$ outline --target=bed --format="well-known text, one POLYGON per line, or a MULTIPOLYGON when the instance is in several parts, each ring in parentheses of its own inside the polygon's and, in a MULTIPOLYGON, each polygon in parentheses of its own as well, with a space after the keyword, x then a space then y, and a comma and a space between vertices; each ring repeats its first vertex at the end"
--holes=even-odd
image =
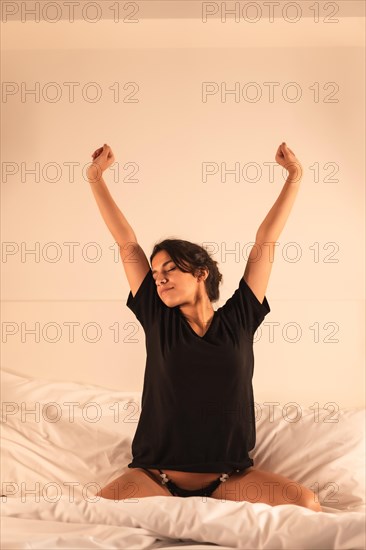
POLYGON ((298 403, 256 403, 257 443, 251 454, 255 467, 284 475, 312 489, 316 494, 322 507, 322 513, 291 504, 272 506, 258 502, 220 500, 203 497, 188 498, 156 496, 137 499, 109 500, 94 496, 97 491, 125 471, 131 459, 131 444, 141 409, 141 392, 126 392, 73 382, 56 381, 34 378, 2 369, 1 466, 1 546, 5 549, 101 548, 106 549, 169 549, 182 547, 189 550, 207 549, 214 546, 220 550, 232 548, 249 549, 365 549, 365 408, 349 408, 338 410, 334 403, 306 407, 298 403))

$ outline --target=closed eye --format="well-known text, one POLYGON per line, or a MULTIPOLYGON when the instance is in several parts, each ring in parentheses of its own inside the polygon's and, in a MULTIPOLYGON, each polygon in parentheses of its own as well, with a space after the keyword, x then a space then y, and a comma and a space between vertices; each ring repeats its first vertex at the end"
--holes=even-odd
MULTIPOLYGON (((166 271, 168 271, 168 272, 172 271, 176 269, 176 267, 174 267, 172 268, 166 271)), ((156 280, 155 277, 154 278, 153 276, 154 280, 156 280)))

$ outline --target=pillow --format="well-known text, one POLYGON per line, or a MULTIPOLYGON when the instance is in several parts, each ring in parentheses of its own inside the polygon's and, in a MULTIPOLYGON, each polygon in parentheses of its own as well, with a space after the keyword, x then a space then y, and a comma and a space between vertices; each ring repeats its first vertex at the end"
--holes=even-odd
MULTIPOLYGON (((86 496, 95 494, 97 490, 122 474, 131 460, 131 445, 141 410, 141 392, 126 392, 73 382, 42 380, 13 373, 2 369, 2 426, 3 448, 1 459, 1 494, 18 497, 32 490, 44 498, 54 498, 58 495, 86 496), (26 410, 36 413, 24 414, 26 410)), ((256 446, 249 454, 254 462, 254 467, 282 475, 307 487, 316 493, 321 505, 340 510, 363 511, 365 504, 365 408, 345 408, 333 414, 331 407, 318 410, 294 403, 284 407, 256 402, 256 446)))
POLYGON ((125 392, 71 382, 60 382, 21 376, 1 369, 2 391, 2 411, 1 495, 26 498, 27 492, 32 492, 48 500, 64 495, 77 498, 94 494, 101 488, 124 472, 132 458, 131 453, 132 439, 136 430, 141 408, 141 392, 125 392))
POLYGON ((278 473, 298 482, 312 490, 316 494, 321 505, 341 510, 363 511, 365 507, 365 408, 348 408, 337 410, 330 402, 327 408, 306 407, 295 403, 283 407, 279 404, 271 407, 267 404, 257 404, 256 424, 257 430, 256 446, 253 454, 254 467, 278 473))

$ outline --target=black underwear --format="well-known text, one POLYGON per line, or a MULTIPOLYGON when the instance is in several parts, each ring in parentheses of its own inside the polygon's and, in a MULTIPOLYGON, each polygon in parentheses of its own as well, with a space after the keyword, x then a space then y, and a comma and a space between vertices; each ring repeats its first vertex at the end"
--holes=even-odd
MULTIPOLYGON (((209 497, 215 490, 219 486, 221 482, 225 482, 233 473, 241 471, 234 468, 231 472, 221 474, 220 477, 213 481, 206 487, 200 489, 192 490, 183 489, 177 485, 171 480, 167 476, 163 471, 159 469, 162 485, 166 485, 168 489, 173 496, 187 497, 196 496, 205 496, 209 497)), ((146 468, 142 468, 146 471, 151 475, 151 473, 146 468)))

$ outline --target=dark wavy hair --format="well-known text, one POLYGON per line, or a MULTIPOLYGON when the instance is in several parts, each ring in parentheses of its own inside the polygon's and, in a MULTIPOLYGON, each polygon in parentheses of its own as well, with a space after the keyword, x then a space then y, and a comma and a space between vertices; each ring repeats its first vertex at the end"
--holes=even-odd
POLYGON ((150 258, 150 265, 154 256, 160 251, 165 250, 170 256, 180 270, 187 273, 190 273, 195 276, 199 274, 202 269, 206 269, 210 272, 204 282, 208 297, 211 302, 215 302, 219 300, 220 293, 219 290, 219 285, 222 281, 223 277, 218 268, 216 263, 205 249, 199 245, 185 240, 177 239, 167 239, 155 244, 150 258))

